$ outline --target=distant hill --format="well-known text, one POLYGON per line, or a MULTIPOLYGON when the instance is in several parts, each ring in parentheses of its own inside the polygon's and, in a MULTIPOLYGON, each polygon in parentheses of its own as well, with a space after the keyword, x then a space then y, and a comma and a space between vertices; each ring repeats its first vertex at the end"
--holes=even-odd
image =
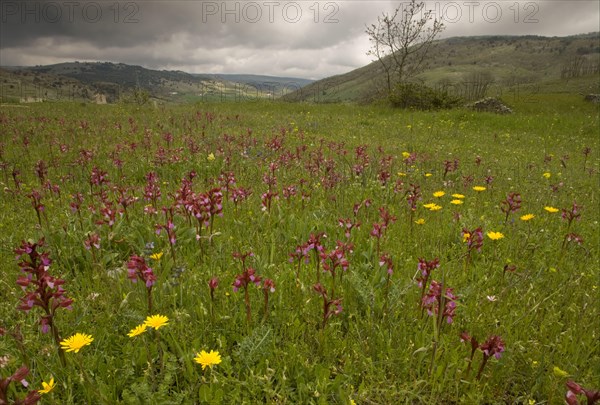
MULTIPOLYGON (((600 63, 600 33, 563 37, 519 36, 483 36, 450 38, 436 41, 430 49, 423 72, 413 78, 433 87, 446 89, 455 94, 470 99, 477 95, 472 83, 483 79, 490 80, 485 91, 490 95, 512 86, 536 86, 546 83, 558 83, 563 90, 565 86, 560 85, 560 78, 564 81, 580 76, 591 76, 592 89, 582 88, 572 88, 577 92, 593 91, 598 92, 598 80, 593 81, 594 75, 598 78, 598 67, 600 63)), ((285 101, 335 102, 356 102, 367 101, 379 98, 383 94, 385 74, 378 61, 347 73, 319 80, 283 97, 285 101)))
POLYGON ((26 67, 0 68, 0 101, 5 102, 28 102, 50 100, 62 100, 85 101, 93 100, 98 91, 95 87, 88 85, 70 77, 29 71, 26 67))
POLYGON ((265 98, 273 98, 297 89, 298 85, 294 87, 290 83, 305 85, 312 81, 302 79, 271 77, 267 76, 192 74, 180 71, 152 70, 139 66, 106 62, 72 62, 44 66, 24 67, 5 67, 0 69, 1 99, 6 100, 18 100, 22 98, 54 100, 63 99, 80 100, 93 100, 100 96, 110 102, 131 98, 134 92, 145 92, 150 99, 179 102, 206 100, 265 98), (261 85, 250 85, 255 82, 261 85))
POLYGON ((267 93, 276 97, 283 95, 301 88, 314 82, 314 80, 298 78, 247 74, 199 74, 194 76, 209 77, 216 80, 221 80, 229 82, 244 84, 249 88, 255 89, 260 92, 267 93))

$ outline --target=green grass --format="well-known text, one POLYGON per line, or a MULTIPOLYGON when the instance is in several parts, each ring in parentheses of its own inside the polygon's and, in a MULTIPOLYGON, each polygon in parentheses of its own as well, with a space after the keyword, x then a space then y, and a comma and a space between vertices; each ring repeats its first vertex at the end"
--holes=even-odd
MULTIPOLYGON (((86 106, 64 103, 2 109, 1 157, 3 194, 0 203, 0 327, 7 331, 0 339, 0 352, 7 356, 0 371, 4 379, 25 363, 30 369, 30 389, 38 389, 53 376, 57 387, 43 398, 44 403, 119 403, 128 404, 231 403, 345 404, 418 403, 563 403, 568 378, 590 389, 600 389, 598 189, 599 173, 598 107, 569 94, 536 94, 534 98, 505 99, 516 112, 508 117, 462 110, 435 112, 411 112, 373 106, 290 104, 262 101, 137 108, 123 105, 86 106), (54 321, 63 339, 79 331, 95 338, 78 353, 65 353, 67 364, 62 366, 52 336, 39 332, 40 307, 27 313, 15 310, 24 291, 15 283, 20 271, 13 251, 24 241, 43 238, 52 261, 49 273, 65 280, 67 295, 75 300, 72 311, 58 310, 54 321), (177 209, 173 219, 177 239, 174 259, 164 231, 157 236, 154 225, 166 223, 164 215, 144 215, 146 173, 156 171, 162 193, 156 207, 171 207, 182 178, 194 170, 193 191, 201 194, 218 185, 221 172, 234 172, 238 186, 253 190, 251 197, 237 205, 223 198, 223 217, 215 217, 212 237, 196 240, 195 222, 177 209), (309 264, 301 263, 299 279, 288 255, 313 234, 325 231, 324 248, 330 252, 345 235, 337 220, 354 217, 353 205, 371 198, 371 206, 358 211, 359 228, 351 231, 348 271, 336 271, 334 298, 342 298, 343 311, 322 324, 323 300, 315 291, 316 263, 312 251, 309 264), (418 260, 438 258, 441 266, 430 277, 443 282, 459 297, 454 322, 440 327, 420 307, 421 291, 416 282, 418 260), (247 323, 243 292, 234 292, 231 286, 243 267, 232 253, 253 251, 245 264, 275 282, 265 313, 263 289, 250 285, 251 322, 247 323), (127 208, 127 216, 117 215, 113 226, 102 224, 100 188, 89 183, 94 166, 107 172, 110 183, 102 186, 105 198, 118 208, 119 188, 140 200, 127 208), (466 331, 483 343, 491 334, 502 337, 506 350, 499 359, 490 359, 479 380, 475 378, 483 356, 479 349, 467 374, 470 343, 461 343, 459 334, 466 331), (144 283, 128 281, 126 263, 132 255, 144 255, 158 278, 152 290, 153 310, 149 314, 144 283), (380 250, 391 255, 395 269, 388 283, 386 271, 378 264, 377 243, 370 234, 381 207, 397 217, 380 241, 380 250), (261 209, 261 195, 269 189, 263 180, 274 161, 279 197, 268 212, 261 209), (152 313, 169 316, 169 324, 131 339, 126 334, 152 313), (467 262, 461 231, 483 227, 483 247, 467 262), (218 350, 223 362, 204 372, 193 359, 199 350, 218 350), (559 213, 547 213, 546 206, 570 210, 574 201, 583 206, 580 219, 568 226, 559 213), (506 219, 500 205, 510 192, 522 195, 522 207, 506 219), (44 180, 60 187, 60 194, 42 187, 34 169, 41 159, 49 169, 44 180), (412 213, 404 196, 411 184, 418 184, 423 196, 412 213), (362 175, 355 176, 356 148, 364 145, 369 158, 362 175), (45 209, 39 224, 28 193, 39 190, 45 209), (84 241, 92 231, 100 236, 100 250, 85 250, 84 241), (69 207, 73 194, 82 192, 81 220, 69 207), (149 241, 163 256, 156 262, 143 251, 149 241), (208 280, 219 277, 214 303, 209 296, 208 280), (583 237, 583 244, 563 243, 567 232, 583 237), (459 160, 458 169, 444 175, 444 161, 459 160), (286 200, 282 188, 295 184, 299 194, 286 200), (485 191, 476 193, 471 187, 484 184, 486 175, 494 178, 485 191), (463 205, 450 204, 454 192, 465 195, 463 205), (485 235, 490 231, 503 232, 504 238, 494 242, 485 235), (12 170, 20 170, 21 190, 16 190, 12 170), (81 149, 93 152, 90 162, 81 162, 81 149), (403 151, 416 154, 414 163, 404 163, 403 151), (385 186, 377 178, 385 170, 392 176, 385 186), (422 206, 433 201, 443 208, 432 212, 422 206), (530 213, 536 216, 526 223, 519 216, 530 213), (393 191, 396 181, 404 182, 400 192, 393 191), (433 198, 434 191, 445 191, 444 197, 433 198)), ((25 397, 26 389, 11 382, 9 400, 25 397)), ((330 295, 333 283, 331 274, 322 272, 319 279, 330 295)))

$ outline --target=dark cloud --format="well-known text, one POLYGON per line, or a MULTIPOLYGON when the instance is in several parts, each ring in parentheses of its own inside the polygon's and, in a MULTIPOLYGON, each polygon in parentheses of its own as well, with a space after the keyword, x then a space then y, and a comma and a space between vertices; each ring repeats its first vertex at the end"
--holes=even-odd
MULTIPOLYGON (((364 33, 365 25, 374 22, 383 11, 391 12, 399 3, 390 1, 102 1, 19 1, 1 0, 0 5, 0 63, 4 65, 21 65, 44 64, 76 60, 100 60, 138 64, 152 68, 179 69, 193 72, 274 74, 318 78, 345 72, 370 62, 365 53, 369 45, 364 33)), ((567 35, 598 30, 599 4, 596 0, 570 1, 493 1, 427 1, 427 7, 446 20, 446 30, 442 36, 505 34, 567 35)))

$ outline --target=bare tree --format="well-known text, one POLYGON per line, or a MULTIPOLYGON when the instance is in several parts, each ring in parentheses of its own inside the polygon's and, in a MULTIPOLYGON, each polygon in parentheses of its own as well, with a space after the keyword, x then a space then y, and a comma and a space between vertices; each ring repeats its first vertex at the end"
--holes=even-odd
POLYGON ((432 15, 432 10, 425 10, 425 3, 414 0, 407 2, 402 2, 392 15, 385 12, 377 18, 377 23, 366 27, 366 32, 369 36, 371 48, 366 54, 376 58, 380 63, 386 75, 387 91, 391 93, 393 82, 404 82, 415 74, 422 65, 429 49, 434 40, 444 29, 443 23, 432 15))
POLYGON ((462 82, 463 92, 462 97, 467 101, 478 100, 484 98, 487 92, 489 87, 494 81, 493 75, 488 71, 473 71, 469 74, 465 74, 462 82))

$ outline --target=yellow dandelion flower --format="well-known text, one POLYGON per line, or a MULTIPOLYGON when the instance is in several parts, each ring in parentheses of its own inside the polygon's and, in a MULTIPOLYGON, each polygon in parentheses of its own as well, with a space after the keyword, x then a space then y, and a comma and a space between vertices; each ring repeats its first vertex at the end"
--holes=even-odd
POLYGON ((150 258, 156 261, 160 260, 163 255, 163 252, 160 252, 150 255, 150 258))
POLYGON ((504 238, 504 236, 501 232, 497 232, 491 231, 487 233, 487 236, 492 240, 498 240, 504 238))
POLYGON ((76 334, 70 337, 65 339, 60 342, 61 348, 67 352, 73 352, 78 353, 81 348, 85 346, 90 344, 95 339, 90 335, 80 333, 76 333, 76 334))
POLYGON ((168 317, 160 315, 153 315, 147 317, 144 323, 144 325, 157 329, 168 324, 168 317))
POLYGON ((442 206, 435 204, 428 209, 431 211, 438 211, 442 209, 442 206))
POLYGON ((445 194, 445 192, 443 191, 437 191, 433 193, 433 196, 437 198, 443 197, 445 194))
POLYGON ((415 224, 419 225, 423 225, 425 223, 425 219, 424 218, 420 218, 414 221, 415 223, 415 224))
POLYGON ((555 213, 559 211, 560 210, 554 207, 549 206, 545 206, 544 209, 545 210, 550 213, 555 213))
POLYGON ((457 193, 453 194, 452 193, 452 197, 456 199, 464 199, 465 197, 464 195, 457 193))
POLYGON ((411 156, 411 153, 406 151, 404 151, 403 153, 402 151, 402 156, 405 158, 407 158, 411 156))
POLYGON ((55 385, 54 378, 51 378, 49 382, 48 383, 44 382, 42 382, 42 385, 43 389, 39 390, 38 389, 38 393, 43 394, 47 394, 53 390, 55 385))
POLYGON ((132 338, 142 334, 143 333, 147 330, 148 325, 146 325, 145 323, 137 326, 128 333, 128 336, 132 338))
POLYGON ((406 173, 402 172, 398 172, 397 174, 399 177, 403 177, 406 176, 406 173))
POLYGON ((475 191, 482 192, 480 191, 485 191, 486 189, 486 187, 480 186, 474 186, 472 189, 475 191))
POLYGON ((433 175, 430 173, 425 173, 425 177, 430 177, 433 175))
POLYGON ((207 157, 207 159, 210 163, 210 161, 214 161, 215 160, 215 156, 214 153, 210 153, 207 157))
POLYGON ((463 201, 459 199, 455 199, 450 201, 451 204, 458 205, 463 204, 463 201))
POLYGON ((549 179, 551 177, 551 173, 549 172, 545 172, 544 174, 543 172, 543 177, 547 179, 549 179))
POLYGON ((533 214, 527 214, 522 216, 519 218, 523 221, 528 221, 534 218, 536 216, 533 214))
POLYGON ((430 209, 436 205, 435 203, 426 203, 428 204, 424 204, 423 207, 427 209, 430 209))
POLYGON ((202 370, 204 370, 207 366, 212 368, 215 364, 216 365, 220 364, 222 360, 218 351, 211 351, 207 353, 207 352, 203 350, 199 353, 197 353, 194 359, 197 363, 202 365, 202 370))

